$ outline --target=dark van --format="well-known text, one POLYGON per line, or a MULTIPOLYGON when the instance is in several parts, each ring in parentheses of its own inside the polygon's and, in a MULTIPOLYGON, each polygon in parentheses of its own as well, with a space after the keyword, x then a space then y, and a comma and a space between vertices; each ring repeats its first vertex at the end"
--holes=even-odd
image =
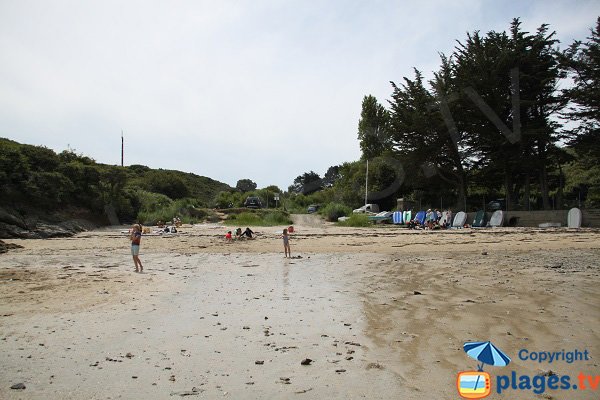
POLYGON ((257 209, 262 208, 262 204, 260 198, 251 196, 246 199, 244 203, 244 207, 249 208, 257 209))

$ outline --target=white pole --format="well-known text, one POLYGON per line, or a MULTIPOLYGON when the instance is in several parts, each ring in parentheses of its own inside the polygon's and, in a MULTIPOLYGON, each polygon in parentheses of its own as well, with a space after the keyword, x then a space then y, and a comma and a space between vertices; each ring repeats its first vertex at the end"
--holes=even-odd
POLYGON ((367 158, 366 168, 366 172, 365 189, 365 205, 367 205, 368 199, 368 160, 367 158))

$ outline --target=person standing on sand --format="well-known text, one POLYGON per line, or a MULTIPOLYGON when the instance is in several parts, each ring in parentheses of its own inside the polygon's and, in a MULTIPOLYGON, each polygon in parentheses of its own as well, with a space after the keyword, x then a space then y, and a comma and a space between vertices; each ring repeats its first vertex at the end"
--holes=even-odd
POLYGON ((284 258, 288 258, 287 257, 291 258, 291 252, 289 242, 288 230, 287 229, 283 229, 283 236, 282 234, 284 249, 284 258))
POLYGON ((143 266, 139 258, 139 252, 142 233, 141 225, 135 224, 132 228, 130 236, 131 246, 131 250, 135 266, 135 272, 143 272, 143 266))

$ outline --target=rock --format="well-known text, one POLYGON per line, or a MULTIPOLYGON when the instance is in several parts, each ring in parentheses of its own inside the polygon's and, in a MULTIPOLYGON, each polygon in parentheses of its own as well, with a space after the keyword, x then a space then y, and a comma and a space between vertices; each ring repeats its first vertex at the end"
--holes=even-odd
POLYGON ((130 359, 134 357, 135 356, 131 353, 129 352, 124 356, 130 359))
POLYGON ((15 249, 22 248, 24 247, 16 244, 6 243, 0 240, 0 254, 8 252, 10 250, 15 249))
POLYGON ((94 229, 96 225, 88 221, 80 219, 68 219, 64 216, 59 217, 55 216, 51 217, 36 210, 30 210, 26 212, 18 212, 14 210, 6 210, 0 207, 0 238, 12 238, 35 239, 57 237, 69 237, 82 231, 94 229))
POLYGON ((338 369, 334 371, 337 373, 342 373, 346 372, 346 369, 338 369))
POLYGON ((11 386, 11 389, 20 390, 24 390, 26 387, 24 383, 18 383, 11 386))
POLYGON ((384 369, 384 367, 380 364, 377 362, 375 363, 371 363, 367 364, 366 368, 367 370, 374 369, 384 369))
POLYGON ((485 251, 480 254, 482 255, 488 255, 488 252, 485 251))
POLYGON ((287 377, 280 377, 280 382, 284 384, 291 384, 291 379, 287 377))
POLYGON ((536 375, 541 376, 545 376, 547 377, 556 375, 556 373, 554 371, 550 370, 547 371, 543 370, 536 375))
POLYGON ((262 360, 259 360, 255 361, 255 364, 258 365, 263 365, 264 363, 264 361, 262 360))
POLYGON ((301 365, 309 365, 314 361, 308 358, 301 360, 301 365))
POLYGON ((423 294, 419 291, 413 291, 413 295, 421 295, 423 294))
POLYGON ((27 225, 22 217, 20 218, 7 211, 2 208, 0 208, 0 222, 4 223, 4 224, 16 226, 25 230, 27 229, 27 225))

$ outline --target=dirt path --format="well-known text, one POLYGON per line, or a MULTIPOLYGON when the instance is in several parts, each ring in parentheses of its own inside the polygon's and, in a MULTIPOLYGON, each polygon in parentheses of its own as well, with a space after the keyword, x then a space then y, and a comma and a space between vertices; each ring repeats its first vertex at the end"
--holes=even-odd
POLYGON ((329 225, 334 225, 325 221, 320 215, 316 214, 292 214, 291 217, 295 225, 306 227, 323 227, 329 225))

